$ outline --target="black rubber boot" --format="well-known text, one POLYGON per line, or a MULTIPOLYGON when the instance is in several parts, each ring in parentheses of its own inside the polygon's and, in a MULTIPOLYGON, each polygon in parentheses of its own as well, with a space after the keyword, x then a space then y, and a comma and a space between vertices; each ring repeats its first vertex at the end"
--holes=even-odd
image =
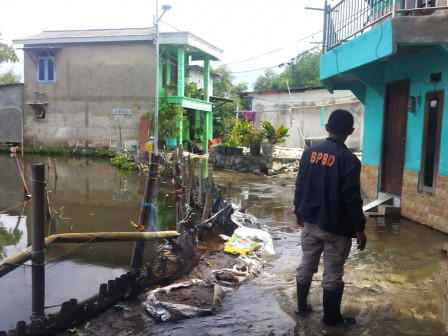
POLYGON ((307 296, 308 296, 311 284, 301 284, 297 282, 297 295, 298 307, 295 311, 295 314, 300 316, 304 316, 312 312, 312 306, 307 301, 307 296))
POLYGON ((355 318, 351 317, 343 317, 340 311, 341 301, 343 293, 344 285, 339 288, 334 290, 328 290, 324 289, 323 294, 323 301, 324 315, 322 319, 322 323, 326 326, 350 326, 356 324, 355 318))

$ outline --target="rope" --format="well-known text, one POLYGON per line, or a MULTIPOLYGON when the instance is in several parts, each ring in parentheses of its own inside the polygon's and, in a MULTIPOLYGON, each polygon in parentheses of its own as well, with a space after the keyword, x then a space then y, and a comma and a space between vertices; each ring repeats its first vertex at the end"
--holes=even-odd
POLYGON ((157 213, 156 202, 152 202, 154 203, 150 203, 150 206, 148 218, 148 231, 155 231, 156 227, 157 221, 152 218, 155 217, 156 217, 157 213))
POLYGON ((45 184, 43 185, 47 185, 47 182, 45 181, 35 180, 31 178, 30 181, 45 184))

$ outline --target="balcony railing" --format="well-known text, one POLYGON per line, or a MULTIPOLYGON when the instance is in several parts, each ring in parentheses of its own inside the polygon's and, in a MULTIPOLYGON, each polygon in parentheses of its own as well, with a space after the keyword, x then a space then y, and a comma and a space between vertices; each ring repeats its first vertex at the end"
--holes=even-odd
POLYGON ((446 4, 446 0, 343 0, 333 7, 326 6, 325 11, 323 52, 330 50, 364 32, 373 26, 390 17, 401 16, 425 15, 432 14, 434 11, 448 9, 448 6, 441 6, 446 4))

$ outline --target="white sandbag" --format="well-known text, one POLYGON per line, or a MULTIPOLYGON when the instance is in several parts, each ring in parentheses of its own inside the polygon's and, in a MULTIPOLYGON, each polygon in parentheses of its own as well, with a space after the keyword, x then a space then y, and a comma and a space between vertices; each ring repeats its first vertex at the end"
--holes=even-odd
POLYGON ((270 255, 274 255, 275 253, 274 245, 272 237, 268 232, 259 229, 255 229, 241 226, 234 231, 234 234, 251 239, 252 240, 259 243, 261 245, 258 251, 263 252, 270 255))

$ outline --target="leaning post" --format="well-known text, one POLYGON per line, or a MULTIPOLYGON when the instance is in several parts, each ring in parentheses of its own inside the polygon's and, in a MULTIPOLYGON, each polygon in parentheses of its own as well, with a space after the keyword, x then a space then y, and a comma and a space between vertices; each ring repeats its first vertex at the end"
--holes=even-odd
POLYGON ((31 200, 32 210, 32 253, 31 251, 32 260, 32 319, 38 319, 44 315, 45 293, 45 237, 44 233, 45 211, 45 189, 46 185, 45 178, 45 167, 44 163, 34 163, 32 166, 32 196, 31 200))
MULTIPOLYGON (((148 229, 155 232, 155 227, 157 223, 152 223, 154 227, 149 228, 149 222, 151 218, 157 218, 156 213, 157 210, 154 204, 154 200, 156 200, 157 196, 155 192, 158 172, 159 159, 159 155, 155 155, 154 152, 151 157, 151 163, 149 167, 148 175, 146 181, 145 191, 144 198, 140 215, 139 223, 139 227, 144 231, 148 231, 148 229)), ((135 243, 131 263, 131 268, 136 272, 142 267, 145 244, 145 240, 140 240, 135 243)))

